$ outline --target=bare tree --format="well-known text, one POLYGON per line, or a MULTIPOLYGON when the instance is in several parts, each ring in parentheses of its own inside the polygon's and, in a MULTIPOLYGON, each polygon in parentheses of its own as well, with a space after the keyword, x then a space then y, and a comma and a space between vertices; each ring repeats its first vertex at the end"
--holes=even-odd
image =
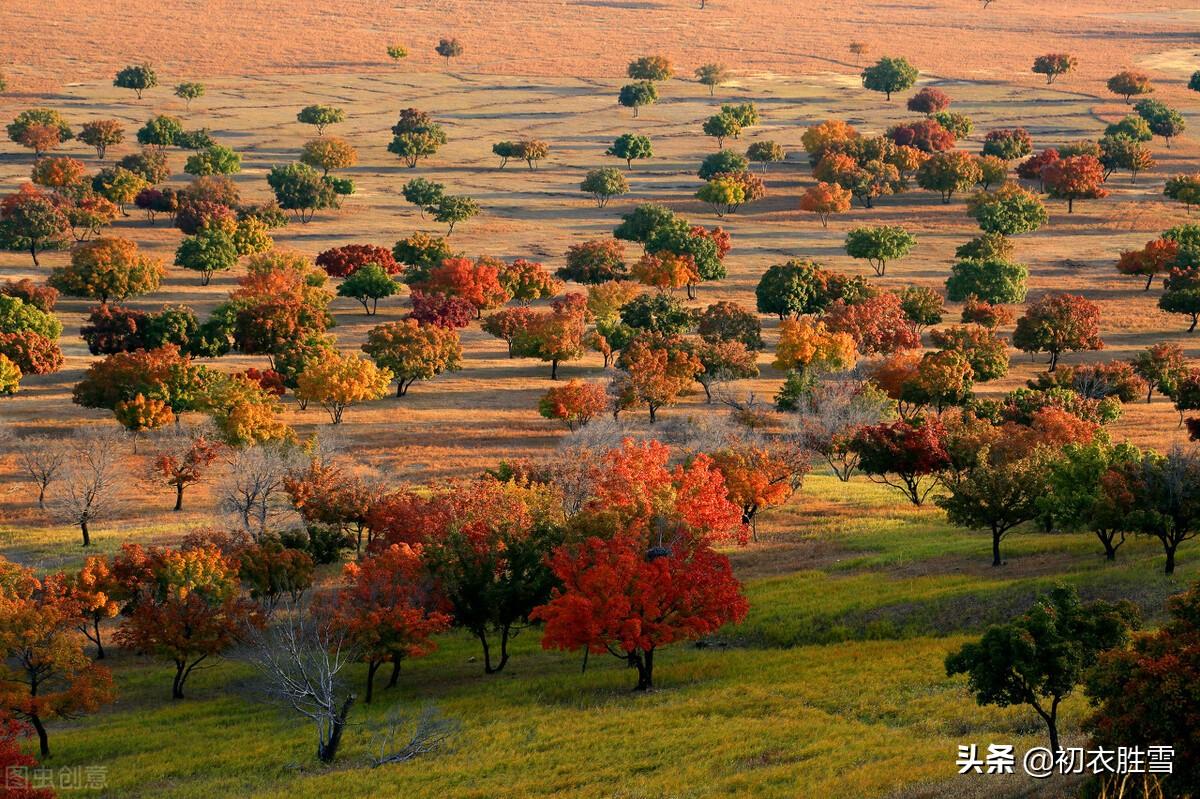
POLYGON ((846 444, 858 429, 875 424, 891 416, 893 404, 888 398, 865 381, 855 377, 822 380, 799 406, 794 425, 795 435, 800 445, 821 457, 830 467, 839 480, 847 482, 858 467, 858 458, 846 444))
POLYGON ((379 754, 371 759, 375 767, 387 764, 401 763, 444 748, 461 727, 459 720, 443 717, 433 705, 426 705, 416 719, 411 732, 402 746, 397 746, 401 730, 408 725, 408 719, 394 710, 388 714, 383 733, 377 737, 379 754))
POLYGON ((83 546, 91 546, 89 524, 114 514, 117 504, 117 491, 120 474, 119 462, 121 457, 122 435, 118 430, 90 428, 77 432, 67 453, 67 460, 62 469, 62 493, 54 501, 54 514, 63 521, 80 527, 83 546))
POLYGON ((556 452, 546 460, 545 467, 555 483, 561 490, 564 509, 570 516, 577 513, 592 496, 594 487, 593 472, 596 465, 605 454, 620 447, 622 440, 630 436, 631 432, 618 421, 609 419, 597 419, 565 436, 556 452))
POLYGON ((317 736, 317 758, 324 763, 331 763, 337 754, 356 695, 347 688, 341 673, 357 658, 344 627, 334 623, 328 614, 314 613, 310 605, 302 603, 286 603, 281 612, 276 614, 274 624, 262 629, 252 629, 249 633, 249 660, 266 680, 268 696, 311 721, 317 736))
POLYGON ((293 453, 277 447, 255 445, 234 451, 229 463, 230 467, 219 489, 220 502, 225 511, 236 517, 246 532, 257 541, 295 514, 285 492, 285 479, 300 466, 300 460, 293 453))
POLYGON ((62 440, 44 436, 31 436, 18 439, 16 447, 19 466, 38 487, 38 507, 44 509, 46 491, 49 485, 58 478, 67 459, 68 451, 62 440))

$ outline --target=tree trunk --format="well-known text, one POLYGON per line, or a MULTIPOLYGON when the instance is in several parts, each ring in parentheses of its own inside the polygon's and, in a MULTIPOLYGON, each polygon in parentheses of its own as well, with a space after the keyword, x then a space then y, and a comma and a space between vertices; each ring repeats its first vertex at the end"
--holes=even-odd
POLYGON ((331 727, 328 741, 319 741, 317 754, 320 761, 324 763, 329 763, 333 761, 339 747, 349 711, 356 697, 352 695, 347 698, 339 712, 335 714, 331 727))
POLYGON ((96 616, 92 616, 94 636, 93 641, 96 645, 97 649, 97 654, 96 659, 100 660, 105 658, 105 652, 103 647, 99 624, 101 620, 96 616))
POLYGON ((44 497, 47 485, 46 483, 39 483, 38 508, 45 508, 44 497))
POLYGON ((1166 555, 1164 574, 1169 576, 1174 574, 1175 567, 1175 555, 1177 544, 1168 541, 1164 538, 1164 548, 1166 555))
POLYGON ((186 678, 186 661, 176 661, 176 671, 173 682, 172 689, 172 700, 184 699, 183 688, 184 682, 186 678))
POLYGON ((401 669, 401 656, 396 653, 393 653, 392 670, 389 680, 386 686, 388 688, 394 688, 397 684, 401 669))
POLYGON ((177 493, 176 502, 173 510, 177 512, 182 510, 182 506, 184 491, 184 484, 181 482, 176 484, 177 493))
POLYGON ((647 691, 653 689, 653 683, 652 679, 654 650, 650 649, 642 653, 634 653, 630 655, 631 664, 638 670, 638 682, 635 688, 636 691, 647 691))
POLYGON ((482 630, 477 631, 476 634, 483 646, 485 662, 485 674, 493 674, 502 671, 508 661, 509 655, 507 651, 507 644, 509 636, 509 626, 504 626, 501 631, 500 657, 496 665, 492 666, 491 651, 486 636, 486 632, 482 630))
POLYGON ((84 547, 90 546, 90 537, 87 522, 83 520, 80 524, 83 544, 84 547))
POLYGON ((39 716, 35 713, 29 715, 29 719, 37 734, 40 754, 43 759, 50 756, 50 752, 47 732, 39 716))
POLYGON ((1059 357, 1059 353, 1055 351, 1051 353, 1051 357, 1048 368, 1048 371, 1052 372, 1056 371, 1056 369, 1059 357))
POLYGON ((994 530, 993 529, 992 537, 993 567, 998 567, 1002 565, 1000 550, 1000 545, 1002 534, 994 530))
POLYGON ((555 359, 551 361, 552 368, 551 371, 551 380, 557 380, 557 375, 558 361, 559 360, 555 359))
POLYGON ((368 669, 365 699, 364 700, 365 704, 371 704, 373 696, 373 685, 376 673, 382 661, 373 659, 369 662, 368 669))

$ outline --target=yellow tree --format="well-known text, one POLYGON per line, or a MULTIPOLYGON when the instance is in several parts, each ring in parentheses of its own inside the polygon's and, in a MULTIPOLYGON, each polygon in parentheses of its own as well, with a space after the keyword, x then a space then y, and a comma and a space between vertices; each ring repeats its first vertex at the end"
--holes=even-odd
POLYGON ((829 331, 823 322, 804 319, 787 319, 780 324, 780 337, 773 367, 784 370, 800 370, 813 369, 826 372, 848 370, 856 364, 858 355, 854 339, 850 334, 829 331))
POLYGON ((334 352, 308 365, 297 379, 296 397, 301 400, 318 402, 328 411, 332 424, 340 424, 345 409, 351 405, 362 402, 380 399, 387 393, 393 374, 390 369, 377 367, 371 360, 355 354, 344 354, 334 352))

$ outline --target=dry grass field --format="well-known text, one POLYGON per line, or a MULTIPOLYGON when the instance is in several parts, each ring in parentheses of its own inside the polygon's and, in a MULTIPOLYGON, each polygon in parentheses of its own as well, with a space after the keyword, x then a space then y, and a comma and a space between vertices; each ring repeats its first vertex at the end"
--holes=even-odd
MULTIPOLYGON (((294 160, 312 130, 294 121, 296 109, 318 101, 344 107, 349 119, 333 129, 360 149, 360 164, 348 171, 358 188, 341 209, 276 231, 276 242, 313 256, 328 247, 355 242, 388 245, 416 230, 444 231, 404 201, 399 189, 411 176, 425 176, 478 199, 484 213, 455 230, 452 244, 468 254, 531 258, 557 268, 569 244, 608 234, 623 213, 642 201, 662 202, 700 224, 724 224, 734 237, 727 281, 701 287, 696 307, 726 298, 753 307, 753 288, 765 267, 794 257, 813 258, 850 273, 868 273, 869 267, 844 255, 844 231, 862 224, 903 224, 919 238, 916 250, 879 281, 882 286, 942 285, 956 248, 977 231, 959 199, 945 206, 934 193, 912 191, 835 218, 827 229, 797 208, 798 197, 811 180, 799 139, 807 125, 837 117, 874 132, 907 115, 899 98, 890 104, 860 89, 853 74, 788 75, 743 73, 711 99, 703 86, 678 80, 667 85, 664 99, 635 119, 613 101, 619 81, 401 72, 389 74, 326 74, 212 79, 207 94, 189 110, 159 89, 140 102, 102 82, 65 87, 53 99, 71 121, 114 116, 134 128, 155 112, 175 113, 243 153, 243 171, 235 177, 245 199, 270 198, 264 175, 272 165, 294 160), (721 221, 694 197, 696 165, 716 144, 699 132, 699 123, 718 103, 749 101, 757 103, 764 119, 738 146, 758 138, 778 140, 792 156, 767 170, 768 197, 721 221), (602 153, 613 138, 625 131, 645 133, 655 142, 655 157, 630 172, 631 192, 600 210, 577 186, 585 171, 615 161, 602 153), (435 158, 411 171, 386 150, 388 128, 400 108, 413 106, 432 112, 446 127, 450 142, 435 158), (532 135, 552 143, 551 157, 534 172, 514 163, 501 170, 489 147, 496 140, 532 135)), ((563 430, 535 413, 537 399, 552 383, 542 362, 508 358, 503 343, 473 326, 464 332, 465 369, 416 386, 409 396, 351 408, 340 432, 363 458, 400 479, 464 472, 552 446, 563 430)), ((1157 340, 1180 341, 1192 357, 1200 353, 1181 320, 1160 311, 1136 279, 1119 276, 1112 268, 1118 254, 1187 219, 1183 208, 1161 197, 1161 180, 1187 168, 1200 149, 1186 137, 1171 149, 1155 148, 1159 166, 1136 182, 1114 175, 1106 200, 1080 202, 1072 215, 1061 202, 1050 201, 1051 223, 1017 240, 1017 256, 1031 268, 1030 301, 1053 289, 1082 293, 1101 305, 1106 350, 1087 357, 1120 358, 1157 340)), ((1009 86, 992 82, 936 81, 976 123, 976 142, 991 128, 1025 124, 1040 147, 1092 136, 1126 112, 1123 103, 1082 96, 1069 86, 1009 86)), ((76 332, 92 303, 68 299, 61 302, 68 367, 55 375, 27 378, 21 393, 3 405, 4 418, 20 431, 45 430, 108 417, 70 404, 69 391, 91 359, 76 332)), ((203 315, 226 296, 238 274, 220 274, 205 288, 194 274, 173 266, 160 291, 129 303, 146 311, 182 301, 203 315)), ((1160 398, 1155 403, 1131 405, 1113 429, 1115 437, 1160 446, 1184 439, 1170 404, 1160 398)), ((343 348, 357 348, 371 326, 408 312, 401 296, 382 302, 378 317, 367 317, 352 299, 336 299, 336 334, 343 348)), ((181 235, 161 219, 153 225, 135 210, 112 228, 170 262, 181 235)), ((46 253, 39 271, 22 254, 0 254, 0 276, 40 278, 67 253, 46 253)), ((0 157, 0 181, 16 187, 26 175, 32 158, 9 143, 0 157)), ((1016 352, 1010 377, 982 389, 995 394, 1016 387, 1042 367, 1016 352)), ((737 387, 768 401, 783 378, 762 354, 763 377, 737 387)), ((605 378, 598 354, 564 366, 563 377, 605 378)), ((305 433, 327 423, 323 411, 290 412, 288 421, 305 433)), ((15 518, 29 505, 9 475, 6 505, 15 518)), ((669 416, 709 412, 700 393, 665 413, 669 416)), ((263 358, 229 357, 218 368, 264 366, 263 358)), ((174 185, 185 185, 184 152, 173 151, 174 185)), ((96 167, 95 154, 74 143, 64 150, 96 167)), ((8 97, 0 117, 21 108, 8 97)), ((768 341, 776 323, 767 319, 768 341)))
MULTIPOLYGON (((813 180, 799 139, 808 125, 839 117, 872 134, 910 117, 903 100, 863 91, 857 72, 880 55, 904 55, 922 70, 921 86, 941 87, 976 124, 963 148, 976 153, 991 128, 1024 126, 1040 148, 1098 135, 1129 110, 1103 88, 1106 77, 1127 66, 1149 70, 1162 99, 1184 112, 1190 130, 1168 150, 1156 139, 1154 171, 1111 177, 1109 198, 1067 204, 1049 199, 1050 224, 1016 239, 1016 259, 1030 266, 1029 302, 1053 290, 1083 294, 1102 308, 1104 351, 1064 357, 1066 363, 1124 358, 1156 341, 1175 341, 1200 360, 1200 334, 1156 307, 1157 290, 1115 273, 1115 259, 1189 217, 1160 193, 1166 176, 1196 171, 1200 152, 1200 95, 1185 91, 1186 77, 1200 67, 1200 12, 1190 0, 1049 4, 1036 0, 931 0, 925 3, 738 0, 573 0, 551 3, 450 0, 270 3, 263 0, 129 0, 102 14, 75 0, 0 3, 0 66, 10 85, 0 97, 0 123, 33 105, 57 108, 73 124, 109 116, 126 122, 127 140, 152 114, 173 113, 244 156, 236 181, 245 200, 269 200, 268 169, 294 160, 314 131, 294 119, 299 108, 318 102, 345 108, 347 120, 329 130, 357 147, 356 191, 338 210, 274 231, 276 243, 310 255, 348 242, 390 245, 415 231, 445 232, 402 199, 402 183, 419 175, 476 198, 483 213, 454 229, 452 245, 471 256, 524 257, 558 268, 569 245, 607 234, 639 202, 661 202, 698 224, 726 226, 733 238, 726 281, 700 286, 696 308, 723 299, 754 307, 754 286, 768 265, 808 257, 850 274, 870 274, 842 248, 848 228, 898 223, 917 236, 918 247, 875 282, 884 287, 943 286, 956 247, 979 232, 960 199, 914 190, 833 218, 826 230, 797 201, 813 180), (721 220, 694 195, 698 163, 716 147, 699 126, 721 103, 753 101, 763 118, 735 147, 770 138, 790 154, 766 170, 767 198, 721 220), (735 76, 713 96, 689 79, 671 80, 637 119, 615 102, 626 61, 646 53, 670 55, 686 79, 696 64, 723 60, 735 76), (656 156, 629 171, 630 192, 601 209, 577 187, 587 169, 622 164, 603 153, 625 131, 651 136, 656 156), (428 111, 445 127, 450 143, 412 171, 386 149, 396 114, 408 106, 428 111), (500 170, 490 145, 522 136, 549 141, 551 155, 534 172, 515 162, 500 170), (110 84, 116 68, 142 60, 154 63, 164 84, 140 100, 110 84), (1027 70, 1034 56, 1057 49, 1078 55, 1081 69, 1051 86, 1027 70), (431 50, 440 35, 458 36, 467 52, 447 67, 431 50), (208 91, 187 110, 168 87, 193 78, 208 91), (408 62, 390 64, 383 50, 392 41, 409 45, 408 62), (851 55, 849 42, 865 42, 866 56, 851 55)), ((848 488, 819 473, 789 505, 763 520, 763 542, 733 556, 755 610, 729 655, 681 650, 652 712, 621 693, 626 676, 611 664, 583 695, 573 658, 539 654, 532 633, 518 651, 532 665, 487 687, 469 640, 450 635, 436 658, 416 664, 403 698, 435 698, 469 728, 461 749, 427 774, 384 769, 385 795, 367 773, 290 766, 308 757, 305 735, 220 691, 249 679, 243 668, 223 665, 198 679, 199 700, 182 708, 161 704, 163 669, 129 665, 117 707, 64 729, 66 761, 117 763, 113 796, 205 796, 885 796, 911 782, 942 782, 953 774, 952 745, 962 738, 1037 733, 1016 711, 979 711, 939 665, 958 638, 1061 578, 1094 596, 1132 596, 1151 608, 1198 573, 1185 546, 1174 582, 1157 576, 1156 549, 1139 541, 1120 568, 1100 569, 1093 540, 1017 535, 1013 565, 1001 575, 985 569, 986 538, 950 528, 938 512, 894 508, 896 498, 858 478, 848 488), (143 724, 162 735, 180 730, 186 774, 165 766, 153 741, 117 739, 143 724), (203 735, 222 736, 227 718, 239 726, 221 746, 207 752, 203 735), (520 749, 530 770, 495 762, 520 749), (646 724, 665 725, 661 742, 637 732, 646 724), (865 740, 876 748, 859 758, 851 750, 865 740), (595 766, 592 747, 613 759, 595 766), (645 748, 629 755, 626 735, 645 748), (286 754, 267 750, 267 734, 286 754)), ((465 474, 554 448, 566 429, 537 415, 537 400, 552 384, 544 362, 508 358, 504 344, 472 325, 463 331, 464 369, 413 386, 408 396, 351 407, 336 433, 361 466, 394 483, 465 474)), ((64 433, 82 424, 112 425, 111 413, 74 406, 69 393, 93 359, 77 334, 92 302, 62 298, 64 370, 24 379, 20 394, 0 401, 0 427, 18 434, 64 433)), ((48 520, 0 444, 0 554, 44 570, 80 562, 77 531, 48 520)), ((131 479, 119 517, 96 526, 97 549, 110 553, 124 540, 171 542, 216 518, 209 482, 190 489, 187 512, 171 515, 171 489, 131 479)), ((172 266, 159 292, 126 303, 143 311, 183 302, 205 316, 234 286, 238 272, 219 274, 204 288, 195 274, 172 266)), ((1156 394, 1153 402, 1127 405, 1111 437, 1161 449, 1187 439, 1169 402, 1156 394)), ((377 317, 343 297, 333 301, 339 347, 356 351, 370 328, 408 313, 405 295, 381 300, 377 317)), ((182 234, 133 210, 110 229, 170 263, 182 234)), ((734 386, 768 403, 784 377, 770 365, 778 322, 763 318, 769 349, 760 355, 761 377, 734 386)), ((43 278, 67 253, 46 253, 36 269, 26 254, 0 252, 0 279, 43 278)), ((28 178, 32 154, 0 140, 0 192, 8 194, 28 178)), ((980 388, 989 397, 1015 388, 1045 367, 1014 350, 1009 377, 980 388)), ((698 392, 660 415, 664 421, 724 413, 698 392)), ((303 435, 329 430, 325 411, 289 407, 284 419, 303 435)), ((607 379, 599 354, 560 366, 560 378, 607 379)), ((265 366, 265 358, 232 355, 210 363, 222 371, 265 366)), ((98 169, 94 151, 74 141, 60 150, 98 169)), ((184 152, 171 149, 172 185, 185 186, 184 152)), ((634 429, 648 428, 644 410, 627 414, 634 429)), ((145 453, 130 456, 130 473, 144 471, 145 453)), ((129 141, 109 152, 110 161, 136 149, 129 141)))

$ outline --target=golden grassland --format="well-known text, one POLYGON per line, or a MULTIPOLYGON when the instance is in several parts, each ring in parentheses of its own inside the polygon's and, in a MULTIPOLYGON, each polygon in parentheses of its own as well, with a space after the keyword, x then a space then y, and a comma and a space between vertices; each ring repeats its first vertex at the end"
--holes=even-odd
POLYGON ((0 46, 0 59, 21 90, 40 91, 79 81, 105 80, 126 64, 145 60, 183 80, 235 74, 426 71, 449 70, 496 75, 619 77, 630 59, 655 52, 670 56, 688 74, 698 64, 720 60, 734 67, 788 74, 851 70, 880 55, 905 55, 925 72, 942 77, 1036 84, 1043 79, 1028 72, 1034 57, 1047 52, 1072 52, 1081 59, 1080 78, 1093 83, 1149 58, 1162 74, 1192 72, 1194 65, 1195 30, 1200 14, 1190 0, 1160 0, 1150 4, 1121 0, 1074 0, 1066 5, 1033 0, 996 0, 986 10, 979 0, 935 0, 914 4, 882 0, 708 0, 702 10, 699 0, 498 0, 423 0, 401 3, 379 0, 334 4, 304 0, 288 4, 286 13, 255 0, 208 0, 199 4, 129 0, 102 14, 81 0, 45 0, 39 4, 7 3, 0 6, 0 30, 13 32, 0 46), (440 37, 458 37, 464 53, 448 65, 433 51, 440 37), (410 56, 398 65, 385 52, 391 44, 406 45, 410 56), (866 45, 865 55, 854 55, 847 49, 852 41, 866 45))
MULTIPOLYGON (((216 79, 190 111, 158 89, 139 102, 105 83, 74 86, 47 100, 75 123, 111 115, 128 123, 127 139, 152 113, 179 113, 189 127, 210 127, 218 140, 244 153, 244 170, 235 178, 247 200, 270 198, 264 175, 272 165, 294 160, 313 130, 294 121, 296 110, 311 102, 344 107, 349 119, 329 132, 349 139, 360 151, 360 165, 346 171, 358 187, 341 210, 277 231, 277 243, 310 254, 351 241, 387 245, 417 229, 441 232, 399 195, 404 181, 420 175, 477 198, 485 212, 454 231, 453 245, 467 253, 540 259, 555 269, 569 244, 609 234, 623 212, 644 201, 663 202, 699 224, 725 224, 734 237, 727 281, 701 287, 696 307, 727 298, 754 307, 753 286, 766 266, 792 257, 813 258, 850 273, 867 273, 869 267, 844 255, 844 231, 862 224, 902 224, 920 241, 912 255, 892 265, 881 286, 942 285, 957 245, 977 233, 959 197, 946 206, 932 193, 917 191, 882 199, 874 209, 855 208, 825 228, 797 209, 798 196, 811 181, 799 139, 806 126, 830 117, 845 118, 871 133, 910 116, 901 104, 861 90, 849 75, 793 76, 743 74, 712 98, 697 84, 674 81, 664 86, 664 99, 635 119, 613 102, 618 81, 395 73, 216 79), (755 139, 777 139, 792 155, 766 172, 769 197, 721 221, 691 195, 699 185, 693 170, 716 143, 700 134, 699 123, 719 102, 756 102, 764 122, 733 145, 743 147, 755 139), (599 210, 577 187, 586 170, 615 162, 602 153, 615 136, 627 130, 647 134, 654 140, 656 158, 633 167, 630 194, 599 210), (385 150, 397 110, 411 105, 430 111, 445 124, 450 141, 436 157, 412 171, 385 150), (531 135, 552 143, 551 158, 534 172, 514 163, 501 171, 489 149, 493 141, 531 135)), ((551 448, 563 430, 535 413, 537 399, 550 385, 547 364, 507 357, 504 344, 473 326, 464 331, 465 369, 416 386, 405 396, 351 408, 340 431, 361 462, 374 464, 395 480, 459 473, 551 448)), ((1065 359, 1125 357, 1157 340, 1179 341, 1193 358, 1199 352, 1182 319, 1161 312, 1136 278, 1119 277, 1112 267, 1120 250, 1135 247, 1188 216, 1160 195, 1164 177, 1191 168, 1200 149, 1186 137, 1169 150, 1158 146, 1159 167, 1136 182, 1115 174, 1106 200, 1080 202, 1074 214, 1050 200, 1051 222, 1040 231, 1017 239, 1017 256, 1031 267, 1030 301, 1050 290, 1080 292, 1101 305, 1106 351, 1065 359)), ((1037 87, 955 81, 939 83, 976 122, 976 134, 962 146, 976 150, 983 133, 998 126, 1026 125, 1040 147, 1094 135, 1128 108, 1081 94, 1072 86, 1037 87)), ((60 305, 68 365, 56 375, 26 378, 21 394, 2 403, 2 419, 19 433, 63 431, 86 420, 109 424, 107 412, 79 409, 68 394, 92 359, 76 333, 92 303, 64 298, 60 305)), ((143 310, 185 302, 203 316, 224 298, 239 274, 220 274, 205 288, 194 274, 173 266, 159 291, 128 303, 143 310)), ((1113 436, 1161 448, 1184 438, 1169 402, 1129 405, 1113 436)), ((371 326, 403 316, 408 302, 400 297, 382 301, 378 317, 367 317, 352 299, 334 300, 340 346, 356 349, 371 326)), ((161 218, 154 226, 133 209, 110 230, 170 262, 181 235, 161 218)), ((44 277, 68 257, 47 252, 39 269, 22 253, 0 253, 0 278, 44 277)), ((7 142, 0 144, 0 185, 15 189, 29 173, 31 154, 7 142)), ((28 492, 9 471, 0 477, 0 511, 11 519, 31 517, 28 492)), ((992 395, 1018 386, 1043 366, 1016 352, 1010 377, 979 389, 992 395)), ((736 388, 768 402, 782 379, 764 352, 762 377, 736 388)), ((563 378, 605 379, 598 354, 563 367, 563 378)), ((290 411, 287 419, 306 434, 327 423, 322 410, 290 411)), ((699 394, 665 413, 676 417, 710 412, 699 394)), ((264 364, 265 359, 235 356, 213 362, 222 370, 264 364)), ((98 168, 93 152, 74 142, 61 150, 98 168)), ((183 186, 185 153, 172 151, 173 184, 183 186)), ((3 96, 0 118, 12 117, 26 102, 3 96)), ((127 141, 108 156, 116 159, 135 146, 127 141)), ((764 319, 769 343, 777 323, 764 319)))

